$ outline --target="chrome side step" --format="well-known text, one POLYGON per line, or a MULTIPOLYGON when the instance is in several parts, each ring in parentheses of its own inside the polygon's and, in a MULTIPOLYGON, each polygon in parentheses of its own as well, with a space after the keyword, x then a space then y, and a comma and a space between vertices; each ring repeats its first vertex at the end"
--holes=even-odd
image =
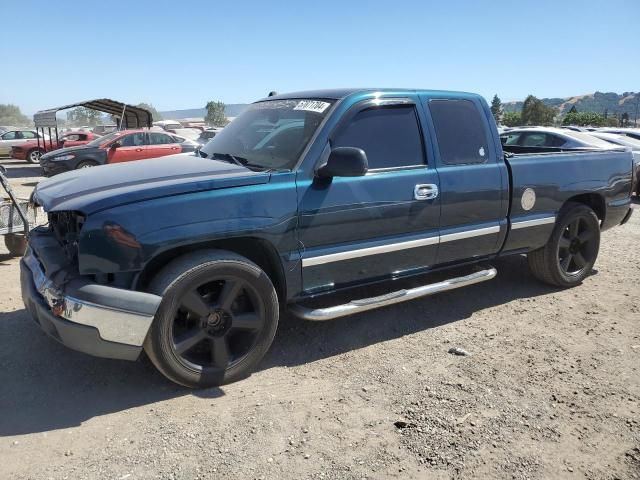
POLYGON ((297 317, 307 320, 320 321, 333 319, 366 311, 398 303, 423 297, 493 279, 497 274, 497 270, 492 267, 468 275, 449 279, 444 281, 409 289, 404 289, 380 296, 355 300, 345 304, 324 308, 313 309, 297 305, 291 305, 288 310, 297 317))

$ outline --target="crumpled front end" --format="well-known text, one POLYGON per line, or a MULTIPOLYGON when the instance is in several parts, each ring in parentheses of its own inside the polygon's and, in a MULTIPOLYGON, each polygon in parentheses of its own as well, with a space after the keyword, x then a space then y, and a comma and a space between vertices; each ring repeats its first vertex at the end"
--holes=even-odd
POLYGON ((54 228, 39 228, 32 231, 27 251, 21 262, 21 282, 23 302, 34 319, 48 335, 75 350, 101 357, 133 360, 137 359, 162 297, 147 293, 121 289, 92 282, 88 277, 79 275, 73 253, 73 241, 65 245, 60 243, 54 228))

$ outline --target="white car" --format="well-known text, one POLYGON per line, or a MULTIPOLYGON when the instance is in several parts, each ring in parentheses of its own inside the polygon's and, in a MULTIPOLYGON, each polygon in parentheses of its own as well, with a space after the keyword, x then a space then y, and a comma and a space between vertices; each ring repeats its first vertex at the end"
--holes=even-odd
POLYGON ((49 140, 49 136, 38 133, 34 130, 18 129, 13 129, 0 134, 0 157, 11 157, 11 150, 13 146, 18 146, 27 142, 35 140, 38 137, 45 140, 49 140))

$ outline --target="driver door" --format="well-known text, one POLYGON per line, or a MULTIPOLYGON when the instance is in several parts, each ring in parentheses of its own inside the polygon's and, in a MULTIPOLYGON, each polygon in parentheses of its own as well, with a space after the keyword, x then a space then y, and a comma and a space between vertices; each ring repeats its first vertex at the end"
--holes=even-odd
POLYGON ((120 137, 115 143, 119 143, 120 145, 114 148, 113 143, 109 148, 107 156, 107 163, 118 163, 143 159, 147 148, 146 141, 146 136, 145 132, 136 132, 120 137))
POLYGON ((428 164, 425 149, 425 139, 420 128, 418 108, 413 97, 397 98, 362 102, 356 105, 343 117, 345 121, 332 134, 325 152, 337 147, 354 147, 363 149, 368 159, 368 174, 355 177, 335 177, 327 181, 315 178, 297 180, 299 200, 299 224, 298 233, 302 251, 303 290, 310 293, 381 279, 395 278, 425 270, 435 262, 438 245, 440 204, 438 193, 438 175, 433 165, 428 164))

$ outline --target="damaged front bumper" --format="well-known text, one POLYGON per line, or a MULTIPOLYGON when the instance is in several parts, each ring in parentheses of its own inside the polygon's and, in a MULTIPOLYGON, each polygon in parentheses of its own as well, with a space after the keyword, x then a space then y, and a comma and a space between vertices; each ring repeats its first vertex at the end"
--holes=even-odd
POLYGON ((84 278, 61 271, 61 263, 56 257, 63 254, 51 236, 37 235, 30 238, 30 245, 21 262, 21 282, 23 302, 34 319, 47 334, 70 348, 95 356, 129 360, 136 360, 141 352, 143 344, 161 300, 159 296, 147 293, 120 289, 89 282, 84 278), (53 278, 66 280, 56 282, 53 278))

